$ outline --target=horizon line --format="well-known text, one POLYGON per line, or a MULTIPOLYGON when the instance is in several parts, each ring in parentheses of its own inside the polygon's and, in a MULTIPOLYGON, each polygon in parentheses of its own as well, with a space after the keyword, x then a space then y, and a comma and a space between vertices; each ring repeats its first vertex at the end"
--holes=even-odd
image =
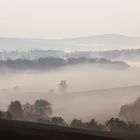
POLYGON ((55 40, 53 41, 59 40, 57 41, 62 40, 76 39, 83 38, 93 37, 100 36, 108 36, 106 35, 110 36, 108 35, 117 36, 122 36, 127 37, 140 38, 139 36, 135 36, 131 35, 133 36, 129 35, 122 34, 112 33, 104 33, 106 34, 101 34, 89 35, 85 36, 87 35, 83 36, 84 35, 80 36, 67 37, 53 38, 41 38, 37 37, 39 38, 33 37, 29 37, 19 36, 21 37, 16 36, 12 37, 14 36, 0 36, 0 38, 7 39, 5 38, 10 39, 22 39, 37 40, 46 40, 51 41, 55 40))

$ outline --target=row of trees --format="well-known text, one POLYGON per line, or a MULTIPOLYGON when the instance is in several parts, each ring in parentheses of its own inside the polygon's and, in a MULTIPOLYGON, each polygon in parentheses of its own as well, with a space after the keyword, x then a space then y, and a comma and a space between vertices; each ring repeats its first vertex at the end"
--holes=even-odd
POLYGON ((106 64, 113 64, 118 65, 124 67, 129 67, 129 65, 124 62, 117 61, 113 61, 103 58, 87 58, 83 57, 77 58, 69 58, 65 59, 61 58, 54 58, 48 57, 46 58, 40 58, 32 60, 28 59, 17 59, 13 60, 9 59, 5 60, 0 60, 0 68, 1 68, 5 69, 3 68, 17 69, 21 70, 28 69, 48 69, 57 68, 69 65, 73 65, 86 63, 90 63, 97 64, 95 63, 106 64))
POLYGON ((34 102, 34 104, 27 103, 22 105, 20 102, 21 101, 12 101, 9 106, 6 112, 0 111, 0 118, 3 119, 19 120, 24 121, 30 121, 46 123, 57 125, 61 125, 61 126, 78 128, 95 130, 106 131, 139 131, 140 129, 140 125, 137 123, 133 121, 134 122, 126 122, 117 118, 112 118, 104 123, 105 124, 100 124, 94 119, 89 120, 91 121, 83 122, 82 120, 76 119, 72 120, 70 124, 66 123, 64 119, 61 117, 51 117, 52 113, 52 105, 47 100, 39 99, 34 102))
POLYGON ((115 131, 119 132, 122 131, 120 132, 125 131, 140 131, 140 124, 139 124, 135 122, 128 122, 128 123, 124 121, 119 119, 120 118, 112 118, 108 120, 103 124, 99 124, 99 123, 94 120, 96 119, 91 119, 90 121, 86 122, 82 122, 82 120, 75 119, 71 122, 70 126, 72 127, 88 129, 102 131, 112 131, 116 132, 115 131))

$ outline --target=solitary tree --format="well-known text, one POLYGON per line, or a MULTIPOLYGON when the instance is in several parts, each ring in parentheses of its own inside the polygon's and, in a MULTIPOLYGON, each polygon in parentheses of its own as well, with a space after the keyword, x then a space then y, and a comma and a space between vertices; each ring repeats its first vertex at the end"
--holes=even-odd
POLYGON ((67 85, 66 80, 61 80, 59 84, 60 89, 63 93, 64 92, 67 90, 67 85))

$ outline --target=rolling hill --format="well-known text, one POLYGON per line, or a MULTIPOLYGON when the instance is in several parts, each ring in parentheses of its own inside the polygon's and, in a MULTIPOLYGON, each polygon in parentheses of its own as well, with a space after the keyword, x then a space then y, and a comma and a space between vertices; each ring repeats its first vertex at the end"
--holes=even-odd
POLYGON ((133 48, 138 48, 140 45, 140 38, 138 37, 133 37, 121 35, 113 34, 103 34, 105 35, 100 35, 85 37, 72 38, 64 39, 56 39, 52 40, 42 39, 37 39, 19 38, 9 38, 1 37, 0 40, 0 50, 26 50, 41 49, 46 50, 50 49, 55 50, 63 50, 67 51, 74 50, 93 50, 97 51, 104 50, 126 49, 133 48))
POLYGON ((12 140, 10 139, 19 140, 19 139, 26 140, 79 140, 77 139, 84 140, 119 140, 119 138, 110 138, 113 137, 117 137, 115 136, 109 136, 108 132, 106 135, 101 133, 102 134, 95 132, 71 128, 65 127, 56 126, 44 124, 35 123, 27 122, 23 122, 4 120, 0 120, 0 137, 1 139, 5 139, 12 140))

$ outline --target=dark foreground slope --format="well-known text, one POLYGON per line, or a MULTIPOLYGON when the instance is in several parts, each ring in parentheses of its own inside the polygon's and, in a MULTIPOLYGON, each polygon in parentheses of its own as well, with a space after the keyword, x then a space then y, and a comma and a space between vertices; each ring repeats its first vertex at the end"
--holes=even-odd
POLYGON ((82 130, 69 128, 55 126, 42 124, 35 123, 21 122, 16 121, 0 120, 0 139, 4 139, 3 140, 7 139, 12 140, 10 139, 19 140, 118 140, 114 138, 110 138, 107 136, 108 137, 103 136, 99 136, 95 135, 90 132, 82 130))

